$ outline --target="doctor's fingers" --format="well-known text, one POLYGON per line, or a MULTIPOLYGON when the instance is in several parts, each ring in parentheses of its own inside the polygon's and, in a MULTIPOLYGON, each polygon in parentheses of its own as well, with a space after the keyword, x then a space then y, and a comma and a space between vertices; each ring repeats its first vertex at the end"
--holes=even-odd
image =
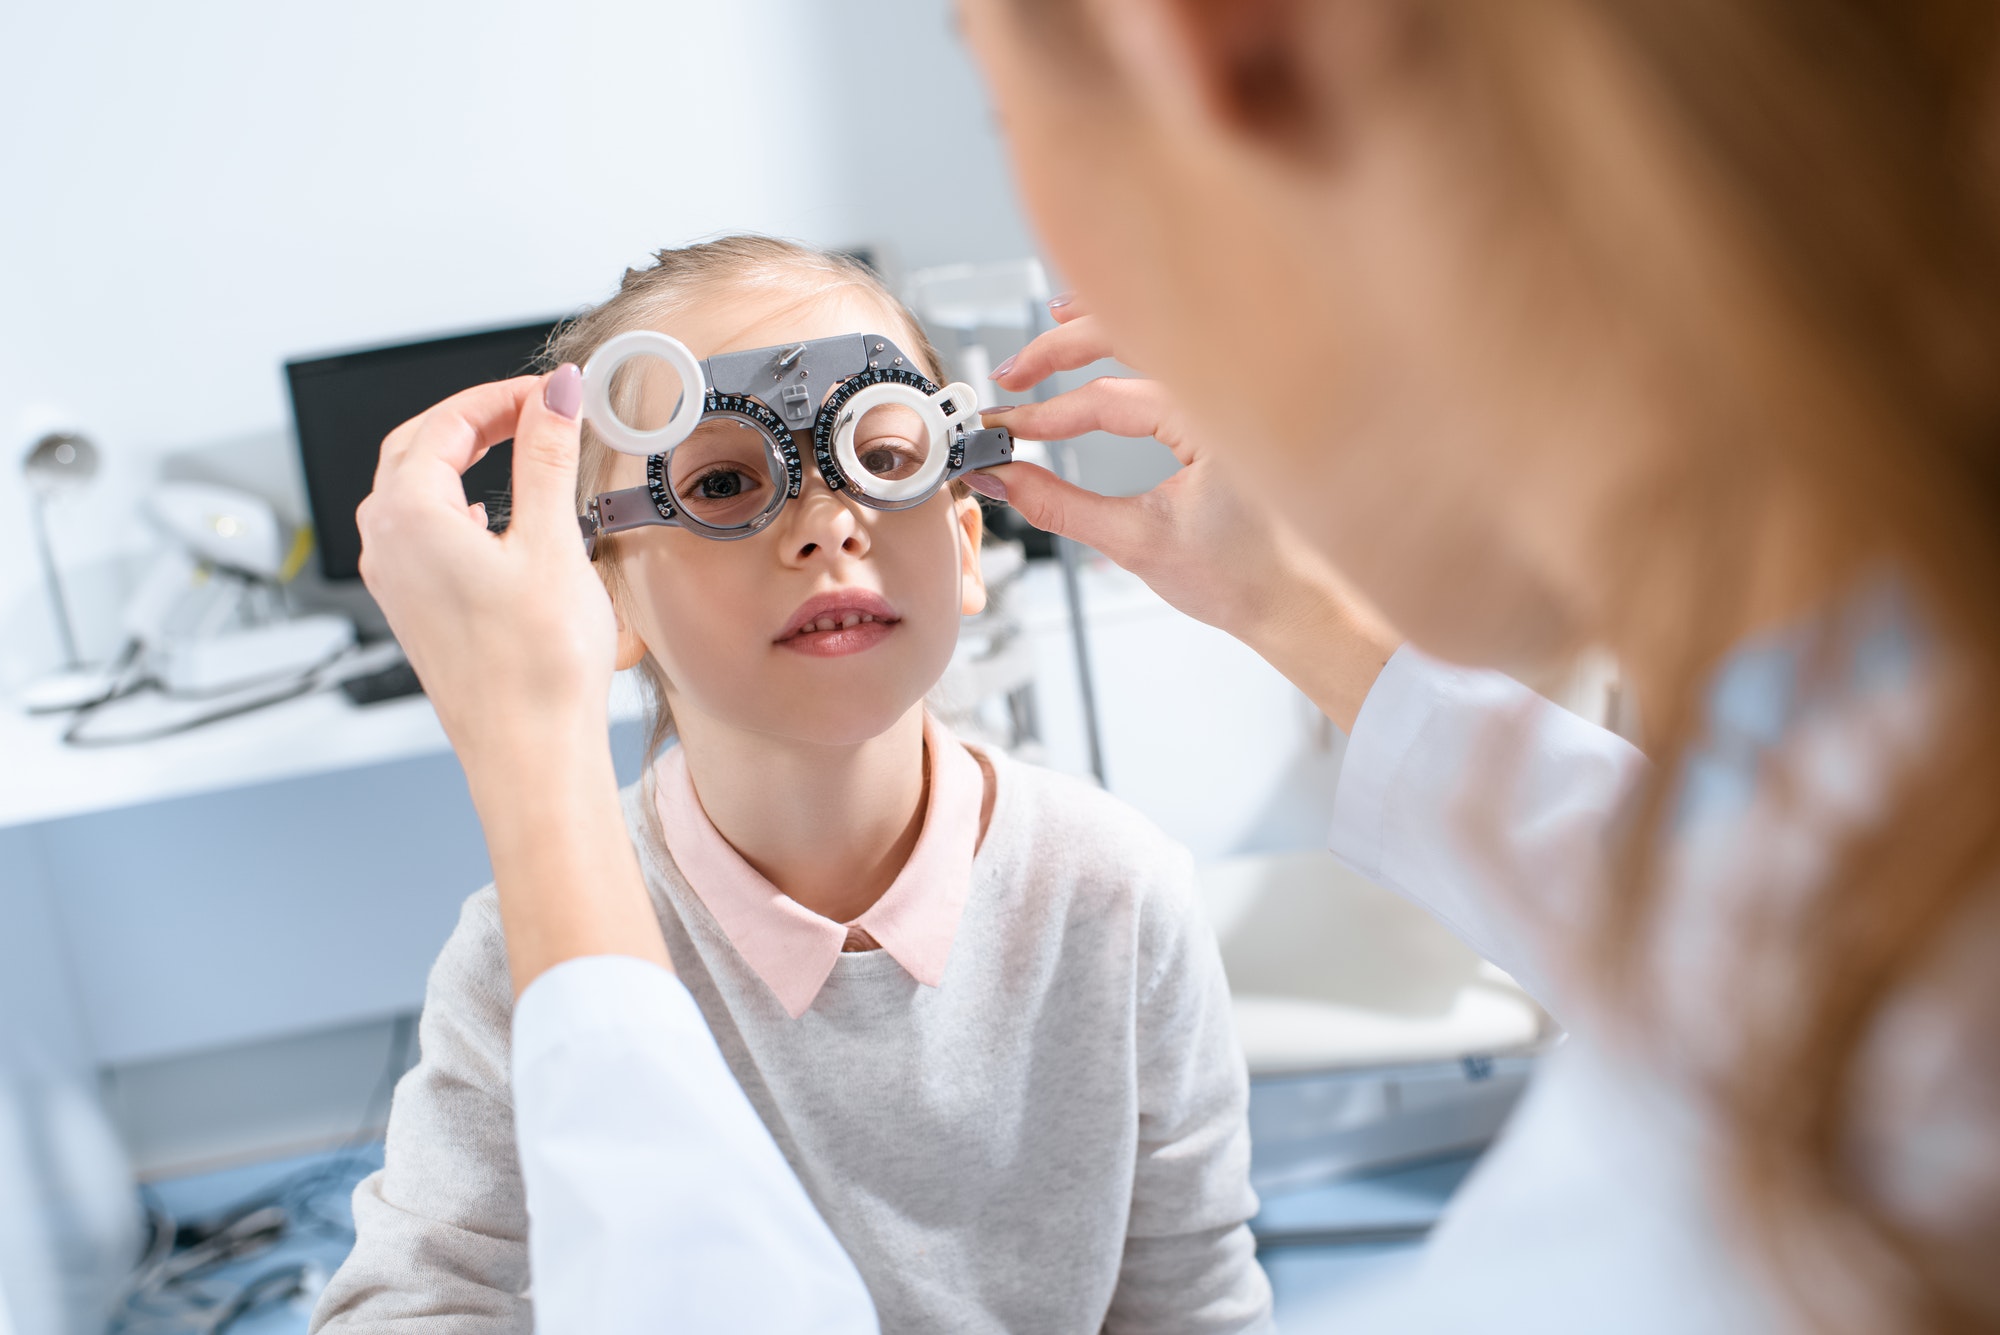
POLYGON ((382 442, 375 479, 376 486, 382 486, 387 472, 419 458, 437 459, 461 474, 493 446, 512 437, 524 402, 539 389, 543 376, 522 376, 472 387, 446 399, 393 429, 382 442))
POLYGON ((540 382, 536 376, 478 386, 455 395, 396 428, 384 439, 371 490, 356 510, 364 582, 372 588, 400 564, 454 560, 448 553, 469 554, 464 543, 486 536, 486 525, 468 512, 461 474, 494 444, 513 435, 522 402, 540 382))
POLYGON ((1099 360, 1115 356, 1115 352, 1099 320, 1094 316, 1080 315, 1038 335, 993 372, 990 378, 1005 388, 1017 391, 1029 388, 1057 372, 1078 369, 1099 360))
POLYGON ((1183 415, 1160 383, 1141 378, 1104 376, 1042 402, 985 410, 986 424, 1004 426, 1017 438, 1036 441, 1067 440, 1097 429, 1128 438, 1154 438, 1171 448, 1183 465, 1191 461, 1183 415))
POLYGON ((1157 509, 1144 497, 1106 496, 1061 479, 1045 468, 1029 463, 1016 463, 985 470, 980 475, 998 480, 1005 489, 1005 501, 1034 527, 1078 541, 1091 547, 1122 566, 1153 548, 1159 523, 1157 509))
POLYGON ((1049 301, 1048 309, 1052 318, 1059 324, 1067 324, 1090 314, 1090 310, 1079 299, 1074 290, 1060 294, 1049 301))
POLYGON ((509 542, 554 543, 584 561, 584 548, 578 533, 575 498, 580 444, 581 373, 578 367, 568 362, 537 383, 538 392, 528 394, 521 406, 513 440, 509 542))

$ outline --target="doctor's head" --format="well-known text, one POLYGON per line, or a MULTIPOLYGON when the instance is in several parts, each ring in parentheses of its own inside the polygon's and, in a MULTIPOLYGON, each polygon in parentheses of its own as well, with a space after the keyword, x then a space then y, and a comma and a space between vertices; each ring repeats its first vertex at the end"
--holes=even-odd
MULTIPOLYGON (((1420 646, 1468 661, 1509 664, 1607 643, 1635 684, 1658 776, 1642 830, 1663 839, 1676 767, 1698 741, 1711 672, 1746 634, 1839 602, 1866 570, 1892 569, 1946 652, 1950 698, 1926 701, 1951 726, 1857 850, 1844 850, 1794 930, 1773 939, 1800 981, 1776 997, 1736 979, 1744 1058, 1719 1095, 1736 1139, 1730 1169, 1771 1256, 1820 1262, 1778 1267, 1817 1316, 1835 1305, 1866 1329, 1983 1330, 2000 1321, 1996 1218, 1953 1233, 1872 1196, 1848 1154, 1860 1132, 1854 1065, 1890 997, 1911 984, 1973 904, 1992 905, 2000 826, 1954 798, 2000 788, 2000 7, 1967 0, 959 0, 964 31, 985 68, 1024 198, 1051 256, 1126 359, 1165 382, 1241 493, 1265 497, 1420 646)), ((1630 873, 1606 893, 1598 953, 1605 987, 1631 999, 1660 916, 1640 838, 1630 873)))
MULTIPOLYGON (((643 527, 600 538, 597 565, 612 595, 620 627, 619 667, 641 667, 658 705, 656 744, 674 727, 688 738, 709 727, 839 746, 880 734, 918 705, 951 660, 961 618, 985 605, 978 558, 982 528, 978 501, 957 483, 906 510, 873 509, 827 487, 806 446, 802 490, 751 536, 725 542, 681 527, 643 527)), ((866 268, 848 259, 771 238, 738 236, 659 253, 651 266, 627 271, 616 295, 562 327, 545 352, 549 364, 582 363, 611 336, 641 328, 671 334, 699 358, 865 332, 888 336, 937 384, 946 381, 936 351, 913 317, 866 268)), ((600 493, 647 485, 647 461, 611 450, 585 420, 577 498, 580 511, 600 493)), ((760 467, 732 471, 714 462, 695 476, 668 481, 684 510, 772 485, 760 467)), ((673 401, 638 406, 642 418, 671 414, 673 401)), ((677 398, 678 382, 657 396, 677 398)))
POLYGON ((1747 600, 1781 595, 1785 550, 1832 562, 1898 527, 1942 566, 1951 543, 1993 549, 1962 500, 2000 453, 2000 383, 1987 361, 2000 315, 1993 180, 1996 11, 1950 0, 1822 5, 1806 0, 1469 0, 960 0, 962 27, 985 68, 1021 190, 1046 248, 1128 361, 1170 384, 1201 434, 1421 644, 1468 659, 1518 661, 1608 637, 1635 612, 1672 624, 1727 583, 1747 600), (1662 569, 1695 529, 1728 575, 1662 569))

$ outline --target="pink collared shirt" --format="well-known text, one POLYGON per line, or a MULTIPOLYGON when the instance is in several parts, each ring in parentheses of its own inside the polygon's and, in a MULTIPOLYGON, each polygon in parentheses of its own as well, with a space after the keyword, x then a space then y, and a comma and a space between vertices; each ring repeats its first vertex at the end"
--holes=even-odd
POLYGON ((918 841, 905 865, 878 901, 849 923, 837 923, 798 904, 750 866, 716 829, 699 803, 681 747, 671 748, 656 761, 655 800, 667 846, 677 867, 741 956, 795 1019, 810 1008, 844 949, 884 949, 914 980, 933 988, 940 984, 967 898, 985 785, 979 763, 947 729, 926 713, 923 733, 929 773, 928 800, 918 841))

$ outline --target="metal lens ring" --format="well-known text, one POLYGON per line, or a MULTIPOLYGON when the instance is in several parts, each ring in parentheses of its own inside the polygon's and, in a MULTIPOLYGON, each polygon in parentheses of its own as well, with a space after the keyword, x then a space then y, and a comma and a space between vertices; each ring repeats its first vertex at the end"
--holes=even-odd
POLYGON ((771 409, 756 399, 738 395, 721 394, 711 391, 705 399, 704 415, 723 413, 745 417, 761 426, 778 447, 785 471, 785 490, 788 497, 795 498, 800 494, 803 474, 799 450, 793 433, 771 409))
POLYGON ((703 412, 705 384, 700 363, 683 343, 668 335, 650 330, 634 330, 612 337, 589 358, 583 368, 583 415, 590 421, 598 436, 618 452, 645 457, 670 451, 695 428, 703 412), (667 422, 651 431, 635 428, 618 417, 611 400, 613 381, 622 367, 639 358, 653 358, 665 363, 679 379, 681 391, 677 408, 667 422))
POLYGON ((734 540, 752 535, 767 526, 790 497, 797 495, 803 478, 798 449, 792 433, 772 411, 752 398, 709 392, 698 424, 674 450, 649 457, 646 488, 659 515, 712 540, 734 540))
POLYGON ((847 489, 865 502, 881 508, 907 508, 933 495, 945 471, 947 452, 942 414, 928 402, 940 388, 917 372, 893 368, 874 368, 849 378, 827 396, 814 427, 815 460, 830 489, 847 489), (893 403, 916 410, 932 434, 923 464, 912 478, 886 482, 873 478, 854 455, 853 431, 861 415, 878 404, 866 402, 855 404, 856 397, 879 386, 894 386, 914 393, 894 396, 893 403))

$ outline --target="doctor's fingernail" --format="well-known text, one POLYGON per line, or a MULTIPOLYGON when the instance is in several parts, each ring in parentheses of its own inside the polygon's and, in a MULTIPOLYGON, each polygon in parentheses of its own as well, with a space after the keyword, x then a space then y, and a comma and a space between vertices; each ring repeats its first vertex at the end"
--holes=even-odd
POLYGON ((545 384, 544 397, 545 406, 563 418, 573 420, 577 417, 582 393, 580 369, 574 363, 564 363, 550 376, 545 384))
POLYGON ((1005 501, 1007 494, 1007 488, 998 478, 985 473, 975 472, 964 475, 963 479, 968 487, 982 495, 992 499, 1005 501))
POLYGON ((1002 415, 1014 411, 1018 405, 1010 404, 997 404, 987 407, 983 407, 979 410, 982 417, 992 417, 1002 415))
POLYGON ((1018 358, 1018 354, 1007 358, 991 372, 990 378, 996 380, 1008 374, 1014 366, 1018 358))
POLYGON ((1064 292, 1054 297, 1047 302, 1049 310, 1059 310, 1068 306, 1074 301, 1074 292, 1064 292))

